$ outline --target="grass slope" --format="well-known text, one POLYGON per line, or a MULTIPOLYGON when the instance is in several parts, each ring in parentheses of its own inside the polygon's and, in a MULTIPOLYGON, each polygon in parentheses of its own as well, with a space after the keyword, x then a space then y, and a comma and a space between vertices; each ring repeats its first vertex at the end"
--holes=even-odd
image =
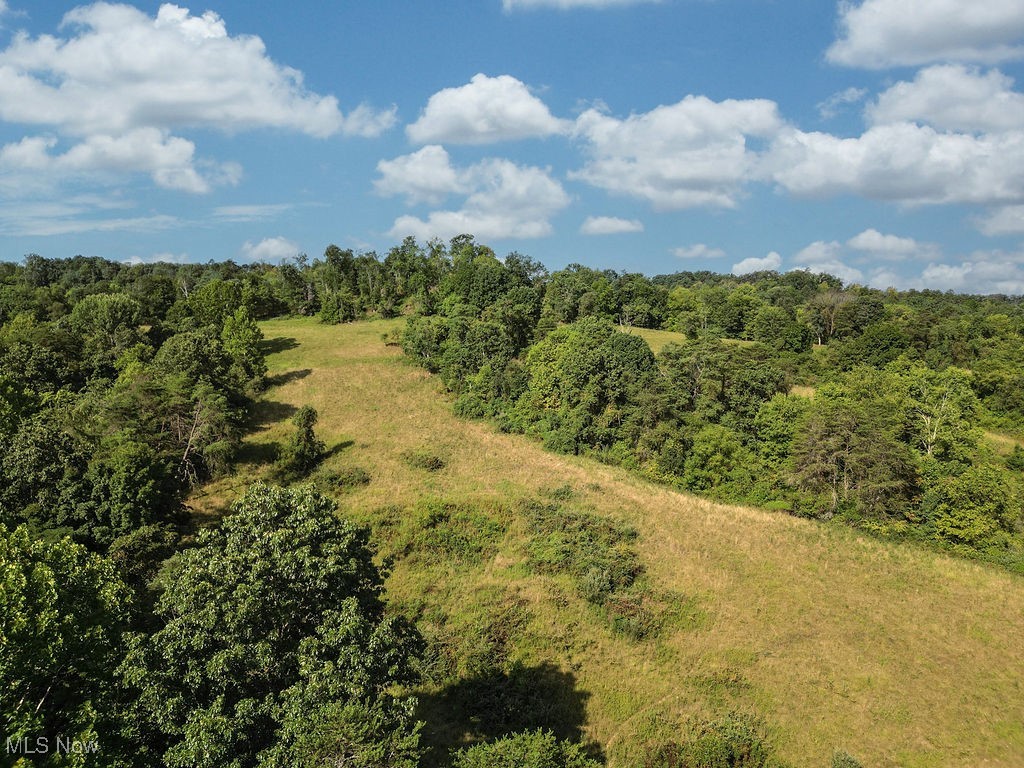
MULTIPOLYGON (((383 345, 381 335, 402 321, 372 322, 330 327, 305 318, 263 322, 274 382, 260 407, 260 427, 247 439, 248 462, 234 475, 209 486, 191 502, 202 513, 214 518, 254 479, 266 475, 267 447, 290 434, 288 419, 297 407, 310 403, 320 412, 319 434, 333 450, 323 469, 365 468, 372 481, 339 495, 344 513, 374 526, 385 551, 399 554, 388 586, 392 600, 455 643, 479 624, 507 666, 518 661, 554 720, 600 745, 611 766, 637 766, 643 742, 676 734, 680 722, 734 710, 762 714, 780 755, 797 766, 827 766, 834 751, 843 748, 869 766, 1015 766, 1024 758, 1024 581, 997 570, 786 516, 689 497, 588 459, 549 454, 524 437, 499 434, 492 426, 454 418, 434 379, 403 361, 399 349, 383 345), (557 575, 538 575, 525 565, 528 532, 516 510, 517 499, 572 495, 572 504, 634 526, 640 535, 636 543, 652 588, 681 596, 682 613, 656 638, 637 642, 611 631, 604 616, 578 596, 570 581, 557 575), (401 551, 404 531, 426 498, 471 511, 452 516, 493 534, 476 553, 438 557, 401 551), (442 458, 440 471, 423 470, 407 457, 417 451, 442 458)), ((486 675, 461 661, 465 686, 428 687, 421 693, 428 741, 441 749, 482 728, 455 706, 488 691, 486 675)))

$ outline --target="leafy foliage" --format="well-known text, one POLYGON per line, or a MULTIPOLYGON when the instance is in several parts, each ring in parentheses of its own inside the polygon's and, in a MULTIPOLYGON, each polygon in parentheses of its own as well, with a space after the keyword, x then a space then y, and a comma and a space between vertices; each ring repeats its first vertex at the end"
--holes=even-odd
POLYGON ((295 755, 302 765, 326 757, 360 766, 412 764, 416 741, 408 703, 391 695, 391 687, 413 681, 411 661, 421 644, 415 631, 401 619, 386 616, 382 597, 384 574, 374 563, 367 532, 335 516, 332 502, 308 489, 288 490, 259 485, 252 487, 218 528, 203 531, 195 548, 182 552, 155 610, 164 623, 153 635, 136 637, 121 671, 127 683, 138 691, 138 703, 168 766, 289 765, 295 755), (310 741, 314 732, 328 741, 310 741))
MULTIPOLYGON (((51 544, 32 539, 24 525, 12 531, 0 527, 0 703, 6 739, 14 740, 61 737, 83 741, 96 740, 116 702, 112 674, 124 651, 123 636, 129 622, 130 594, 109 562, 65 538, 51 544)), ((85 765, 85 755, 55 755, 44 757, 40 765, 85 765)))
POLYGON ((539 731, 528 731, 507 736, 491 743, 477 745, 460 751, 454 757, 451 768, 598 768, 599 764, 587 756, 581 745, 557 740, 551 732, 539 731))

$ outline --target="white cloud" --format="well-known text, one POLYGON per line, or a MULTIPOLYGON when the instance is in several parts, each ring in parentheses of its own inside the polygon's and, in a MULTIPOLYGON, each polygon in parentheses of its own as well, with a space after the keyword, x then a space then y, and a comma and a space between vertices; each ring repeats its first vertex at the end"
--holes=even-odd
POLYGON ((693 260, 716 259, 723 258, 727 255, 725 251, 719 248, 710 247, 702 243, 697 243, 692 245, 674 248, 671 253, 678 258, 686 260, 693 260))
POLYGON ((958 264, 931 263, 924 269, 919 281, 915 281, 919 286, 940 290, 949 290, 979 294, 991 294, 1024 295, 1024 255, 998 252, 979 252, 974 253, 966 260, 958 264))
POLYGON ((762 258, 754 257, 746 258, 732 266, 732 273, 736 275, 741 275, 755 272, 776 270, 782 265, 782 258, 778 253, 774 251, 762 258))
POLYGON ((1024 131, 977 135, 937 132, 933 127, 904 123, 873 127, 857 138, 841 138, 825 133, 808 133, 793 129, 785 132, 775 141, 765 166, 782 187, 798 196, 819 197, 843 194, 855 194, 874 199, 914 204, 968 203, 987 204, 1009 203, 1024 199, 1024 131))
POLYGON ((920 70, 912 82, 899 82, 884 92, 866 110, 869 120, 876 124, 917 121, 942 129, 957 131, 1019 131, 1024 129, 1024 95, 1012 90, 1013 80, 996 69, 985 72, 959 65, 938 65, 920 70))
POLYGON ((950 61, 990 63, 1020 58, 1024 52, 1020 42, 1024 34, 1024 17, 1019 0, 866 0, 858 5, 848 2, 840 2, 840 38, 828 49, 827 58, 834 63, 867 68, 925 64, 933 62, 950 61))
POLYGON ((116 134, 143 127, 207 127, 229 132, 260 127, 278 127, 324 138, 345 129, 345 121, 334 96, 320 96, 305 90, 302 73, 270 60, 262 40, 253 36, 229 36, 223 20, 210 10, 198 17, 173 4, 162 4, 155 19, 130 6, 98 3, 73 9, 65 17, 60 29, 74 32, 64 39, 46 35, 33 39, 21 32, 0 56, 0 117, 8 122, 49 125, 73 135, 116 134))
POLYGON ((384 110, 378 110, 366 104, 360 104, 343 119, 341 127, 342 132, 347 135, 369 138, 377 137, 393 127, 397 122, 397 106, 384 110))
POLYGON ((850 87, 842 91, 834 94, 824 101, 817 105, 820 116, 824 119, 831 119, 837 115, 844 106, 860 102, 867 94, 867 90, 862 88, 850 87))
POLYGON ((378 164, 383 176, 376 182, 377 191, 382 194, 405 195, 410 202, 424 201, 431 202, 447 194, 457 193, 466 196, 461 209, 432 211, 424 219, 409 215, 398 217, 388 234, 396 238, 412 235, 422 240, 434 237, 448 238, 459 234, 470 233, 481 239, 522 238, 544 237, 552 232, 550 218, 569 204, 569 198, 560 184, 550 177, 548 170, 530 166, 519 166, 508 160, 494 158, 486 159, 465 168, 454 168, 442 147, 428 147, 416 153, 378 164), (417 175, 425 168, 434 168, 440 183, 432 183, 430 175, 417 175), (413 168, 409 179, 403 184, 400 171, 413 168), (432 150, 425 158, 422 153, 428 149, 432 150))
POLYGON ((193 127, 229 133, 256 128, 277 128, 323 138, 335 134, 377 135, 395 122, 395 109, 379 113, 363 105, 344 117, 334 96, 320 96, 305 89, 302 72, 271 61, 260 38, 249 35, 230 36, 222 19, 210 10, 199 16, 173 4, 162 4, 154 18, 131 6, 101 2, 76 8, 66 14, 59 29, 63 36, 17 34, 0 53, 0 121, 47 128, 46 135, 30 136, 0 149, 0 163, 10 172, 46 174, 57 181, 75 175, 148 173, 159 187, 202 194, 217 185, 236 183, 242 174, 239 165, 197 159, 194 142, 174 134, 193 127))
POLYGON ((222 221, 243 222, 258 221, 276 217, 285 212, 294 208, 293 204, 257 204, 253 205, 236 205, 216 207, 213 211, 214 217, 222 221))
POLYGON ((381 176, 374 181, 375 192, 384 196, 405 196, 408 203, 412 204, 423 202, 436 205, 449 195, 469 190, 469 182, 464 173, 460 175, 452 165, 447 151, 439 145, 428 145, 414 153, 398 157, 392 160, 381 160, 376 167, 381 176))
POLYGON ((1002 207, 977 220, 978 229, 985 235, 992 236, 1011 234, 1024 234, 1024 205, 1002 207))
POLYGON ((847 246, 866 255, 871 258, 896 261, 912 258, 922 259, 927 258, 935 258, 939 249, 933 244, 919 242, 912 238, 883 234, 872 228, 860 233, 847 241, 847 246))
POLYGON ((188 263, 190 259, 187 253, 176 254, 168 252, 162 252, 144 256, 133 255, 124 261, 132 265, 143 264, 166 263, 173 264, 181 264, 188 263))
POLYGON ((546 136, 568 132, 571 126, 569 122, 555 118, 542 101, 532 94, 524 83, 509 75, 490 77, 478 73, 464 86, 444 89, 432 95, 418 120, 405 129, 409 139, 417 143, 481 144, 546 136))
POLYGON ((5 218, 0 225, 0 231, 9 234, 24 236, 49 236, 75 234, 94 232, 118 232, 122 231, 145 232, 152 232, 180 226, 180 220, 170 215, 153 215, 155 216, 103 218, 99 219, 74 217, 63 219, 37 218, 33 219, 23 219, 16 222, 11 222, 5 218))
POLYGON ((783 126, 775 102, 760 100, 715 102, 703 96, 689 96, 679 102, 621 120, 594 109, 587 110, 577 120, 575 135, 585 143, 589 159, 584 167, 570 176, 606 190, 647 200, 659 209, 680 209, 700 206, 734 208, 745 182, 756 175, 759 158, 747 145, 749 138, 764 139, 774 137, 783 126))
POLYGON ((275 262, 298 255, 301 251, 300 247, 294 242, 286 238, 278 236, 264 239, 257 243, 246 241, 240 249, 240 256, 247 261, 275 262))
POLYGON ((164 188, 204 194, 217 184, 237 184, 241 174, 240 166, 233 163, 205 163, 204 173, 197 169, 194 157, 195 145, 186 139, 175 137, 155 128, 140 128, 119 136, 91 135, 62 154, 51 153, 59 141, 51 137, 29 137, 0 148, 0 168, 11 171, 41 173, 62 176, 90 176, 97 173, 123 174, 148 173, 157 185, 164 188))
POLYGON ((503 7, 506 12, 520 9, 551 8, 566 10, 576 8, 604 8, 634 5, 645 3, 654 3, 661 2, 661 0, 503 0, 503 7))
POLYGON ((848 284, 865 282, 863 272, 842 262, 843 246, 838 242, 815 241, 803 249, 794 256, 792 260, 796 265, 794 269, 806 270, 815 273, 827 273, 838 277, 848 284))
POLYGON ((634 219, 630 220, 614 217, 587 217, 580 228, 580 233, 586 235, 603 235, 641 232, 645 230, 642 222, 634 219))

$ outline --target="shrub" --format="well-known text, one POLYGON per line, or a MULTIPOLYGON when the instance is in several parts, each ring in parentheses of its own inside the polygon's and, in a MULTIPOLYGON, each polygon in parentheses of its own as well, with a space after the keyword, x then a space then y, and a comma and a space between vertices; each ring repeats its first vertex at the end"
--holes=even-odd
POLYGON ((299 409, 292 421, 296 428, 295 433, 284 450, 277 466, 277 475, 283 480, 294 480, 305 476, 317 466, 323 457, 327 446, 316 437, 313 429, 318 420, 318 415, 315 409, 307 405, 299 409))
POLYGON ((629 588, 643 571, 638 555, 629 545, 637 536, 636 531, 617 522, 588 513, 550 504, 527 502, 523 508, 533 536, 528 546, 530 563, 537 571, 544 573, 568 572, 573 578, 582 595, 591 602, 599 604, 611 593, 629 588))
POLYGON ((1019 445, 1015 446, 1013 451, 1006 459, 1006 465, 1009 469, 1024 473, 1024 449, 1019 445))
POLYGON ((349 467, 338 471, 334 475, 334 483, 336 487, 347 489, 369 484, 372 479, 368 471, 360 467, 349 467))
POLYGON ((846 752, 841 750, 834 753, 831 764, 832 768, 862 768, 862 764, 855 758, 846 752))
POLYGON ((409 466, 431 472, 438 472, 446 466, 446 462, 438 455, 426 449, 415 449, 402 452, 402 458, 409 466))
POLYGON ((669 742, 656 748, 643 763, 644 768, 783 768, 783 764, 773 754, 764 731, 764 725, 757 719, 743 714, 730 714, 719 720, 699 723, 691 727, 691 733, 683 743, 669 742))
POLYGON ((496 546, 505 531, 504 525, 485 511, 470 505, 459 505, 434 499, 421 500, 407 515, 395 543, 398 552, 426 563, 450 563, 472 565, 493 554, 496 546))
POLYGON ((599 768, 599 763, 589 758, 581 745, 559 740, 549 731, 538 730, 512 734, 491 743, 478 745, 456 752, 451 768, 599 768))

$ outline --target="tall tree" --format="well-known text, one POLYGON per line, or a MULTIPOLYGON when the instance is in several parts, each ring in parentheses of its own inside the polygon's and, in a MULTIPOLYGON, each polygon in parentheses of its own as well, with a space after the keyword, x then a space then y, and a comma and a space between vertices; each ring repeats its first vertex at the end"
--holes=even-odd
POLYGON ((368 531, 337 517, 332 501, 308 488, 292 490, 257 485, 252 487, 217 528, 202 531, 196 547, 182 553, 156 609, 164 625, 150 636, 136 636, 122 669, 126 683, 138 691, 140 709, 167 766, 203 768, 332 764, 362 768, 412 765, 417 753, 417 740, 409 703, 393 694, 395 686, 414 681, 412 661, 421 644, 415 630, 402 619, 386 616, 383 598, 384 572, 375 565, 368 531))
POLYGON ((46 738, 51 749, 35 766, 85 766, 90 756, 56 753, 56 737, 93 743, 103 730, 101 720, 112 711, 114 671, 124 652, 123 637, 128 621, 129 591, 115 574, 113 564, 65 538, 52 544, 32 539, 24 526, 11 531, 0 526, 0 717, 8 744, 28 737, 35 746, 37 738, 46 738))

